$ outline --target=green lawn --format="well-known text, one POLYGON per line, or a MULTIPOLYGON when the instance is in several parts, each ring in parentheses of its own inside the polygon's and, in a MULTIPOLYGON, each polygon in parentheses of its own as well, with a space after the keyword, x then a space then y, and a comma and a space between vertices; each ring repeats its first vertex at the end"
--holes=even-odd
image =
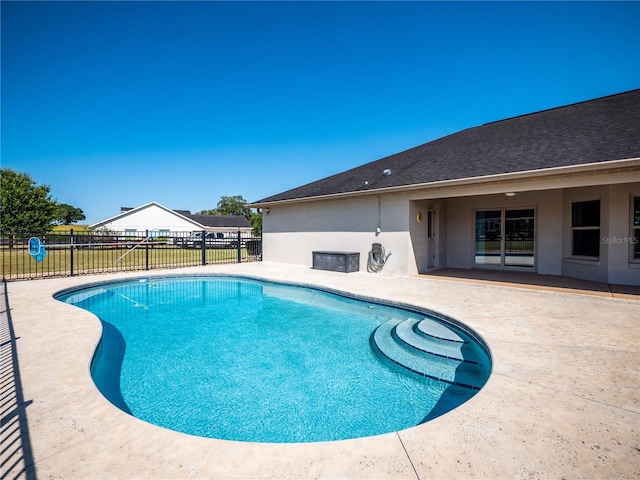
MULTIPOLYGON (((73 250, 49 248, 45 257, 42 262, 38 263, 30 256, 27 248, 2 248, 2 258, 3 278, 11 279, 71 275, 71 268, 73 259, 73 274, 79 274, 122 271, 161 268, 196 265, 202 265, 202 251, 198 249, 185 249, 173 246, 165 245, 146 248, 142 246, 133 249, 119 248, 78 248, 73 250)), ((206 254, 206 264, 237 262, 237 249, 207 249, 206 254)), ((241 257, 243 261, 249 260, 247 251, 244 247, 241 251, 241 257)))
MULTIPOLYGON (((534 241, 530 240, 522 241, 523 240, 515 241, 505 240, 505 248, 506 252, 533 253, 534 249, 534 241)), ((478 240, 476 243, 476 252, 483 253, 501 253, 501 240, 478 240)))

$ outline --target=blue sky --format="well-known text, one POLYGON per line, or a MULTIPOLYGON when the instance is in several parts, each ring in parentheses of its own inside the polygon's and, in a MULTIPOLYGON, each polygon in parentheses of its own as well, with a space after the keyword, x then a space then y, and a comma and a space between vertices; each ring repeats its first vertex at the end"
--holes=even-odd
POLYGON ((170 208, 197 210, 214 208, 222 195, 241 195, 251 202, 467 128, 501 119, 640 88, 640 2, 13 2, 1 1, 1 166, 30 174, 36 182, 50 185, 55 200, 82 208, 90 224, 119 213, 121 206, 135 207, 154 200, 170 208))

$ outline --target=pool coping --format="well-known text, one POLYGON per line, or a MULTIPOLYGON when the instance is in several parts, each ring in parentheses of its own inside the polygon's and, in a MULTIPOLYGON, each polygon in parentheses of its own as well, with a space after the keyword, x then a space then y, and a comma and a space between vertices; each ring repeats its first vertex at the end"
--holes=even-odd
MULTIPOLYGON (((605 477, 630 478, 640 475, 640 386, 638 302, 632 300, 484 284, 457 283, 435 278, 414 278, 356 272, 347 274, 315 270, 303 266, 263 263, 232 265, 8 283, 7 289, 23 398, 27 448, 35 468, 24 468, 23 478, 268 478, 456 478, 605 477), (261 444, 200 438, 167 430, 136 419, 113 407, 97 390, 89 375, 89 365, 100 335, 100 324, 92 314, 54 300, 51 294, 74 285, 142 277, 188 275, 225 274, 318 287, 390 303, 430 310, 461 321, 482 336, 490 348, 495 368, 485 387, 463 406, 425 424, 407 430, 361 439, 301 444, 261 444)), ((2 457, 3 464, 13 465, 10 448, 2 457)))

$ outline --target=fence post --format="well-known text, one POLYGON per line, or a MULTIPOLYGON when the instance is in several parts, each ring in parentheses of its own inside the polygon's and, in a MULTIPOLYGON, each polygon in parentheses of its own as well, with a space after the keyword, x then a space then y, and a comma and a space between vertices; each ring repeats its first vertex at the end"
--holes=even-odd
POLYGON ((73 230, 71 227, 70 232, 70 275, 73 276, 74 274, 74 239, 73 230))
POLYGON ((201 230, 201 241, 202 239, 201 245, 202 261, 202 265, 206 265, 206 234, 205 230, 201 230))
POLYGON ((148 243, 149 236, 149 232, 148 228, 145 232, 145 241, 144 239, 145 245, 145 264, 146 270, 149 270, 149 241, 148 243))
POLYGON ((237 232, 237 263, 241 263, 242 258, 241 251, 241 232, 239 229, 237 232))

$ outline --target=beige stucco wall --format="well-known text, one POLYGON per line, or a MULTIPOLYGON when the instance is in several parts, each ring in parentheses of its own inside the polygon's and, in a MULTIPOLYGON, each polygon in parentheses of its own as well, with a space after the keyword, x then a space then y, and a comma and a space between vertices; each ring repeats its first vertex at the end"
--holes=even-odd
POLYGON ((269 214, 263 214, 263 260, 312 266, 312 251, 347 251, 360 253, 360 271, 366 271, 368 254, 373 243, 381 243, 386 250, 392 254, 384 268, 384 273, 407 275, 409 258, 413 261, 413 256, 410 251, 408 201, 406 196, 401 195, 381 197, 374 196, 343 200, 336 200, 273 206, 269 208, 269 214))
POLYGON ((475 197, 464 197, 460 198, 451 198, 447 200, 447 217, 446 221, 447 241, 447 249, 446 266, 453 268, 472 268, 473 264, 473 205, 478 203, 475 197))
POLYGON ((568 189, 564 191, 564 198, 563 208, 566 219, 564 230, 564 244, 562 270, 562 275, 617 284, 640 285, 640 262, 633 262, 630 255, 631 227, 631 204, 633 196, 640 196, 640 181, 626 184, 568 189), (601 200, 600 251, 600 256, 598 260, 575 259, 571 257, 571 210, 573 202, 595 200, 601 200))
POLYGON ((414 191, 409 193, 275 205, 263 217, 264 238, 263 259, 270 261, 312 266, 312 251, 321 250, 351 251, 360 253, 360 271, 366 271, 368 254, 372 243, 381 243, 391 255, 383 271, 388 274, 411 275, 428 271, 429 255, 433 255, 433 268, 450 267, 468 269, 477 267, 474 263, 475 211, 479 209, 531 208, 535 210, 536 251, 534 271, 541 274, 563 275, 610 283, 640 285, 640 264, 630 260, 628 243, 602 243, 600 260, 590 261, 571 259, 571 202, 601 198, 602 217, 601 236, 609 238, 630 238, 631 200, 633 195, 640 196, 640 181, 613 185, 542 190, 541 185, 528 183, 529 191, 516 190, 516 197, 507 197, 502 193, 479 194, 471 188, 454 192, 457 196, 436 198, 433 191, 414 191), (434 211, 434 247, 432 252, 427 250, 426 217, 428 209, 434 211), (424 221, 418 222, 417 213, 422 212, 424 221))
POLYGON ((603 239, 603 247, 608 250, 608 276, 617 280, 611 283, 629 284, 640 284, 640 261, 631 259, 631 247, 630 242, 640 241, 640 237, 633 241, 634 232, 631 224, 633 212, 633 206, 632 201, 633 197, 640 197, 640 182, 625 185, 609 186, 609 192, 610 212, 618 212, 614 215, 610 215, 608 221, 608 234, 607 239, 603 239), (628 221, 624 222, 625 217, 628 221))
POLYGON ((419 201, 411 201, 409 210, 410 232, 410 245, 412 249, 414 260, 413 265, 408 265, 410 274, 416 274, 427 270, 430 258, 434 252, 430 252, 428 246, 427 224, 428 218, 428 211, 434 208, 427 199, 419 201), (420 213, 421 221, 417 218, 420 213))
POLYGON ((429 271, 446 266, 447 240, 447 203, 445 199, 428 199, 424 200, 411 200, 409 207, 410 238, 409 239, 411 251, 408 258, 408 273, 412 275, 429 271), (433 231, 431 241, 428 236, 428 211, 433 212, 432 227, 433 231), (419 214, 422 220, 417 219, 419 214))
POLYGON ((566 220, 563 216, 563 209, 561 208, 563 196, 563 190, 558 189, 541 192, 536 192, 534 197, 530 200, 535 201, 536 207, 536 238, 537 272, 541 274, 558 275, 562 275, 561 261, 562 263, 563 224, 566 220))

